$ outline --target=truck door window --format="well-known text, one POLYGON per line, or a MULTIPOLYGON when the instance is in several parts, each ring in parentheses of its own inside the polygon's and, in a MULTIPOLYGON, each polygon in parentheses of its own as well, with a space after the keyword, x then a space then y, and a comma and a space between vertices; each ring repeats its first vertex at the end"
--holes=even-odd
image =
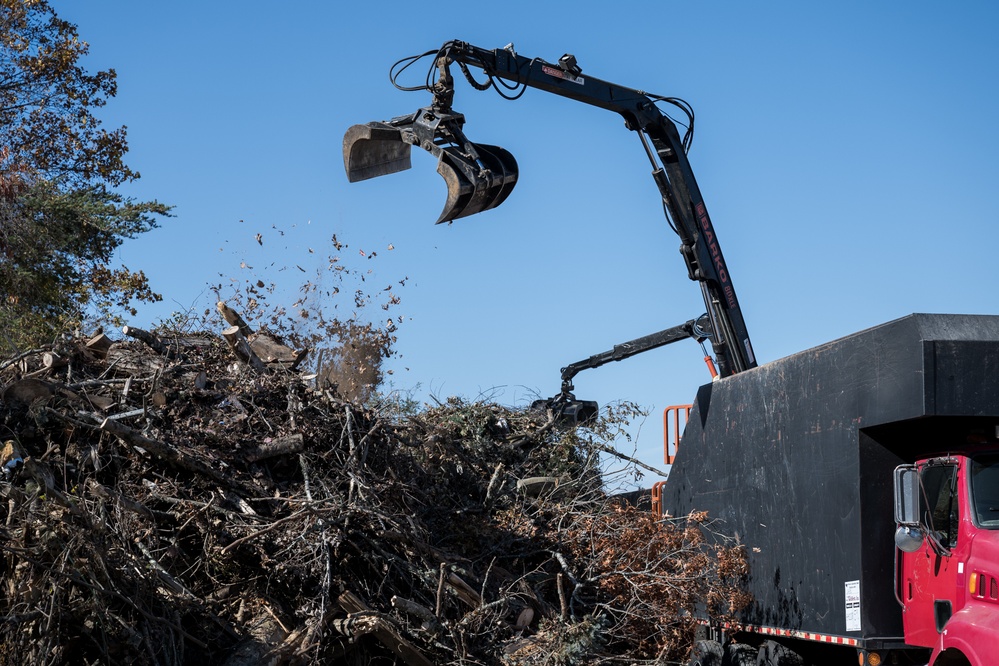
POLYGON ((971 488, 976 524, 980 527, 987 529, 999 529, 999 456, 978 456, 972 460, 971 471, 971 488))
POLYGON ((921 517, 933 538, 944 548, 951 549, 956 545, 959 520, 957 488, 957 467, 953 465, 927 465, 921 471, 921 484, 923 489, 921 517))

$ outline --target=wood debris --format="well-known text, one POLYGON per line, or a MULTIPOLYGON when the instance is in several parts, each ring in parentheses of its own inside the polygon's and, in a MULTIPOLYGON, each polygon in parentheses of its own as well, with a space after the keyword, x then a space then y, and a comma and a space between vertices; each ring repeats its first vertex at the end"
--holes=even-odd
MULTIPOLYGON (((387 400, 367 406, 352 404, 299 368, 305 355, 264 332, 253 332, 229 310, 230 327, 221 336, 128 328, 123 338, 73 338, 0 361, 0 443, 4 443, 0 512, 0 664, 318 664, 322 663, 473 664, 594 663, 615 654, 654 659, 684 646, 635 635, 629 617, 656 612, 656 624, 689 630, 685 608, 664 597, 648 608, 624 586, 610 587, 613 548, 595 548, 600 530, 640 524, 650 540, 670 526, 644 513, 620 508, 606 496, 596 451, 582 434, 553 427, 551 416, 455 399, 420 410, 387 400), (529 493, 518 490, 518 480, 540 478, 529 493)), ((702 552, 689 534, 676 552, 702 552)), ((704 582, 719 572, 706 559, 699 571, 704 582)), ((644 573, 667 560, 640 563, 644 573)))

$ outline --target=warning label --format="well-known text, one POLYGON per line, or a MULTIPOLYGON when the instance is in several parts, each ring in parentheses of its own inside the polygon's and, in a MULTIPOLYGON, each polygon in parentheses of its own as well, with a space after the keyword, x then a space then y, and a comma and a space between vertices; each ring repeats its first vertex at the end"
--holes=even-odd
POLYGON ((861 625, 860 580, 856 581, 849 581, 845 583, 845 609, 846 631, 861 631, 861 625))
POLYGON ((570 73, 560 69, 546 65, 542 65, 542 71, 546 74, 550 76, 581 85, 585 84, 585 79, 579 76, 575 76, 570 73))

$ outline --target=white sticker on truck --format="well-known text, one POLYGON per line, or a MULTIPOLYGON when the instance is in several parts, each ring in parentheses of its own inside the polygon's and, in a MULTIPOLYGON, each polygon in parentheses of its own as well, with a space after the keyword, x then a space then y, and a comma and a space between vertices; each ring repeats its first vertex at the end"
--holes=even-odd
POLYGON ((845 607, 846 631, 861 631, 861 625, 860 580, 856 581, 849 581, 845 583, 845 607))

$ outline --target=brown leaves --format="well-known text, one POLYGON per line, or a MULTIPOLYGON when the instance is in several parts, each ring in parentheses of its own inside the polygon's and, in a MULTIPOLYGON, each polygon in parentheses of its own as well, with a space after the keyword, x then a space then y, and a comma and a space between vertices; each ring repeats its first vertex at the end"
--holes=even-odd
POLYGON ((596 585, 601 601, 613 609, 614 624, 608 631, 611 636, 628 637, 639 642, 633 656, 682 658, 689 647, 694 615, 705 602, 713 616, 728 620, 750 600, 741 585, 748 568, 742 546, 727 544, 723 537, 710 531, 706 513, 695 513, 681 519, 661 519, 649 512, 620 506, 614 510, 594 515, 580 515, 567 532, 565 540, 577 560, 590 562, 586 574, 596 585))

